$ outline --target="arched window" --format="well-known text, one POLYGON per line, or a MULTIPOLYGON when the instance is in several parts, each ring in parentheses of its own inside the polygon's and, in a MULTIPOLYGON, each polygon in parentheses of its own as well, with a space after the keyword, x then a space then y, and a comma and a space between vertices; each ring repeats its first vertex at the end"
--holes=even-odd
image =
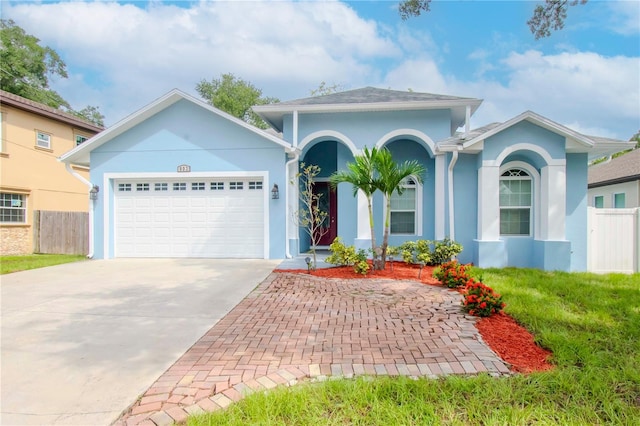
POLYGON ((406 177, 401 184, 402 194, 395 192, 391 195, 390 206, 391 213, 390 218, 390 234, 395 235, 417 235, 421 233, 421 212, 420 206, 421 192, 418 184, 415 178, 411 177, 406 177))
POLYGON ((532 215, 532 202, 533 196, 531 175, 524 170, 515 168, 504 171, 500 178, 500 235, 509 236, 527 236, 531 235, 532 215))

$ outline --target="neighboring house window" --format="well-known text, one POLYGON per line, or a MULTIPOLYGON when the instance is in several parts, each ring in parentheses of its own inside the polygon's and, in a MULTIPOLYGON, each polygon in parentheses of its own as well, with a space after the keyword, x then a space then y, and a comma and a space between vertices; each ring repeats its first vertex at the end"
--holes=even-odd
POLYGON ((232 190, 242 190, 243 188, 243 182, 230 182, 229 189, 232 190))
POLYGON ((252 190, 258 189, 262 189, 262 182, 260 181, 249 181, 249 189, 252 190))
POLYGON ((210 187, 211 190, 224 190, 224 182, 211 182, 210 187))
POLYGON ((503 173, 500 179, 500 234, 508 236, 531 235, 532 179, 527 172, 521 169, 510 169, 503 173))
POLYGON ((148 191, 150 190, 150 186, 149 183, 137 183, 136 186, 136 191, 148 191))
POLYGON ((626 202, 625 197, 625 193, 617 193, 615 194, 614 195, 614 208, 625 208, 626 202))
POLYGON ((132 189, 132 185, 129 183, 120 183, 118 186, 118 191, 123 192, 130 192, 132 189))
POLYGON ((192 187, 192 191, 204 191, 205 189, 205 183, 203 182, 192 182, 191 187, 192 187))
POLYGON ((50 149, 51 147, 51 135, 38 131, 36 133, 36 146, 43 148, 50 149))
POLYGON ((80 145, 88 139, 87 137, 80 135, 75 135, 75 142, 76 146, 80 145))
POLYGON ((177 183, 173 183, 173 190, 176 191, 186 191, 186 183, 182 182, 175 182, 177 183))
POLYGON ((604 206, 604 196, 595 196, 594 199, 594 207, 597 208, 603 208, 604 206))
POLYGON ((418 190, 416 180, 410 176, 401 183, 402 195, 395 192, 392 194, 390 202, 390 234, 416 234, 418 222, 418 190))
POLYGON ((4 193, 0 193, 0 222, 5 223, 26 223, 26 196, 21 194, 4 193))
POLYGON ((154 188, 155 191, 167 191, 168 189, 168 184, 166 183, 155 183, 154 188))

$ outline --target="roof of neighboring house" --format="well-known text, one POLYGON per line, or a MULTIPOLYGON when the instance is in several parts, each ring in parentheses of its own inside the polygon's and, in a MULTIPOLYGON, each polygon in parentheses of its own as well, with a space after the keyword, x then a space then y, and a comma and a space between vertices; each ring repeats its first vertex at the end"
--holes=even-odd
POLYGON ((98 126, 84 119, 69 113, 48 106, 40 103, 0 89, 0 103, 30 112, 56 120, 63 122, 79 129, 85 130, 96 133, 102 131, 103 127, 98 126))
POLYGON ((418 92, 389 90, 370 87, 366 87, 327 95, 311 97, 271 104, 254 106, 253 110, 278 131, 283 131, 283 117, 293 112, 302 113, 333 113, 371 111, 387 111, 448 109, 452 111, 452 131, 465 121, 466 108, 470 107, 472 115, 482 103, 482 99, 460 97, 418 92))
POLYGON ((589 167, 588 174, 588 187, 596 187, 635 180, 640 180, 640 149, 636 149, 606 162, 596 164, 589 167))
POLYGON ((635 142, 630 142, 607 138, 584 135, 538 114, 532 111, 525 112, 502 123, 494 123, 472 130, 467 134, 463 132, 458 132, 453 136, 437 142, 439 149, 443 151, 462 150, 475 153, 483 149, 483 145, 485 140, 519 123, 526 121, 564 137, 565 141, 565 149, 567 153, 587 153, 589 158, 593 159, 631 148, 635 142))
POLYGON ((174 89, 105 130, 89 139, 80 145, 62 155, 59 160, 66 163, 73 163, 89 167, 91 151, 115 138, 176 103, 182 100, 185 100, 192 103, 240 126, 286 149, 291 149, 290 144, 273 134, 266 132, 239 119, 183 92, 177 89, 174 89))

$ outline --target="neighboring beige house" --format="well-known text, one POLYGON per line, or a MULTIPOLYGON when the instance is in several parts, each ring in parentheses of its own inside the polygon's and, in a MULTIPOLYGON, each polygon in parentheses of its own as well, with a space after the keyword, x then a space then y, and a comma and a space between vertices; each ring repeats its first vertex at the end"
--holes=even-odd
MULTIPOLYGON (((57 158, 103 129, 75 116, 13 94, 0 90, 0 255, 33 253, 33 219, 35 210, 64 211, 88 211, 89 201, 88 188, 65 169, 65 164, 58 162, 57 158)), ((72 166, 82 177, 89 178, 89 168, 72 166)))
POLYGON ((588 184, 589 206, 599 208, 629 208, 640 207, 640 148, 605 162, 590 166, 588 172, 588 184))

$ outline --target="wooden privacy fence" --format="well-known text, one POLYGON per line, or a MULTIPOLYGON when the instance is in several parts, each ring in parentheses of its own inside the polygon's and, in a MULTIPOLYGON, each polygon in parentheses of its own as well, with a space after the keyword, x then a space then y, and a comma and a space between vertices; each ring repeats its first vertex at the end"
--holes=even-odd
POLYGON ((82 212, 71 212, 49 211, 36 210, 34 213, 34 223, 33 227, 34 239, 34 253, 59 254, 87 254, 89 247, 89 226, 88 213, 82 212))
POLYGON ((640 208, 624 209, 606 209, 589 207, 588 220, 588 270, 592 272, 601 273, 615 272, 630 273, 639 272, 640 264, 640 208))

